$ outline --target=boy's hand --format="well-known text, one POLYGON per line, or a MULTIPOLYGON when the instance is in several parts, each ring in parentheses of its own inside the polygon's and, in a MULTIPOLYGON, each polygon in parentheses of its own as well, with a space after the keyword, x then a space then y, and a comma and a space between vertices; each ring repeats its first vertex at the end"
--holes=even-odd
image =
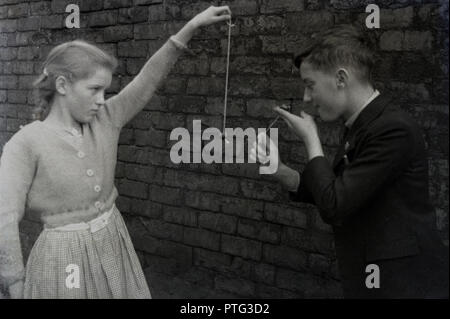
POLYGON ((249 156, 250 159, 264 165, 271 162, 275 162, 279 163, 279 152, 277 147, 270 138, 266 134, 265 132, 261 132, 257 137, 257 141, 253 143, 249 156), (270 146, 269 153, 267 147, 267 140, 269 140, 270 146))
POLYGON ((273 109, 283 118, 291 130, 298 136, 307 144, 313 140, 318 140, 318 133, 317 126, 312 116, 311 116, 303 111, 302 110, 300 116, 295 115, 289 112, 278 106, 273 109))

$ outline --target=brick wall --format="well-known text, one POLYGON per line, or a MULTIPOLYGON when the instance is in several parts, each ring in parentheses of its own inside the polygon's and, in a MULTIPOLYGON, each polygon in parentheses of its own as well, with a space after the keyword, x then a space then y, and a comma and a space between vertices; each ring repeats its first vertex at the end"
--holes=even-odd
MULTIPOLYGON (((119 58, 121 64, 109 94, 117 93, 139 70, 149 56, 196 13, 212 4, 229 4, 236 22, 232 35, 228 127, 266 127, 273 117, 268 108, 278 101, 292 102, 297 111, 302 104, 302 85, 292 67, 291 56, 311 33, 339 23, 365 23, 365 4, 376 2, 381 6, 381 29, 376 31, 383 57, 375 77, 380 89, 394 92, 402 106, 415 117, 423 129, 429 153, 431 198, 435 207, 442 239, 448 243, 448 17, 448 1, 231 0, 226 2, 182 0, 66 0, 40 1, 0 0, 0 148, 23 125, 30 122, 33 103, 30 84, 40 70, 40 63, 52 47, 64 41, 81 38, 93 41, 119 58), (81 29, 64 29, 65 8, 68 3, 80 4, 81 29)), ((157 94, 141 113, 122 130, 119 149, 116 182, 121 195, 117 203, 125 218, 136 249, 147 274, 154 296, 175 297, 341 297, 341 292, 330 227, 323 222, 313 206, 289 202, 286 193, 269 179, 260 177, 255 164, 173 164, 170 159, 170 131, 177 126, 190 127, 193 119, 200 119, 210 125, 221 128, 227 42, 227 25, 216 25, 200 30, 190 44, 196 56, 183 55, 157 94)), ((305 164, 304 146, 279 121, 281 160, 300 170, 305 164)), ((339 143, 340 127, 319 122, 320 132, 327 156, 332 157, 339 143)), ((39 232, 39 225, 26 218, 21 224, 23 247, 26 256, 39 232)))

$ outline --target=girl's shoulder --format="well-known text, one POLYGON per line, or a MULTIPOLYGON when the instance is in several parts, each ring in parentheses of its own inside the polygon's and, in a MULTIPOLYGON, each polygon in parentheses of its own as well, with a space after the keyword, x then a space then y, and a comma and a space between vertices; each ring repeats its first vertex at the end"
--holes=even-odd
POLYGON ((20 128, 11 138, 8 142, 8 144, 17 144, 17 143, 28 146, 36 145, 37 142, 42 142, 45 132, 40 121, 37 120, 30 123, 20 127, 20 128))

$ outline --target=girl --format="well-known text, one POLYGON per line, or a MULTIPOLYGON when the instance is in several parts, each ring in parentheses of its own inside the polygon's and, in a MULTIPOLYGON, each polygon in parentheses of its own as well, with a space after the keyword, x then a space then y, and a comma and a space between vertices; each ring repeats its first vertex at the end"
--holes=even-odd
POLYGON ((4 147, 0 165, 0 278, 7 284, 11 298, 151 298, 141 267, 122 218, 114 203, 118 195, 114 182, 118 139, 121 128, 145 106, 178 58, 198 27, 231 19, 229 6, 211 7, 197 15, 172 37, 149 59, 140 72, 119 94, 105 101, 103 92, 110 86, 112 75, 117 65, 116 60, 98 48, 83 41, 73 41, 59 45, 50 52, 44 64, 43 72, 35 84, 42 92, 42 98, 48 103, 49 112, 44 121, 34 121, 17 132, 4 147), (31 250, 25 272, 20 245, 18 223, 26 211, 32 216, 39 218, 45 227, 31 250))

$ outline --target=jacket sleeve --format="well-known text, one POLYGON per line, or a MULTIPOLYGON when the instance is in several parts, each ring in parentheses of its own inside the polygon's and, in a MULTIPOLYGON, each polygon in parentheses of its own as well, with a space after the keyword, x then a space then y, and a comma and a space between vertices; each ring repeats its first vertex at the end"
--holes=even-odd
POLYGON ((301 175, 299 171, 300 179, 300 180, 297 191, 293 192, 289 192, 289 196, 292 201, 298 202, 302 202, 306 203, 315 204, 314 199, 311 193, 308 188, 307 188, 303 178, 302 179, 301 175))
POLYGON ((24 214, 27 195, 34 177, 36 164, 32 154, 24 144, 13 137, 9 142, 5 144, 0 162, 0 278, 6 287, 24 278, 24 271, 23 258, 21 249, 18 224, 24 214))
POLYGON ((344 219, 360 210, 363 206, 368 204, 384 186, 395 181, 407 166, 410 159, 413 155, 416 138, 412 127, 406 123, 392 122, 379 124, 377 128, 370 130, 363 141, 364 145, 361 151, 353 161, 344 170, 342 175, 336 176, 327 160, 323 157, 317 157, 311 160, 306 166, 302 177, 306 187, 311 193, 324 221, 333 225, 339 225, 344 219))
POLYGON ((135 78, 124 88, 116 95, 108 99, 105 104, 105 111, 106 115, 109 119, 116 127, 121 128, 144 108, 147 102, 151 99, 158 87, 166 77, 182 52, 189 49, 176 40, 172 36, 146 63, 135 78))

